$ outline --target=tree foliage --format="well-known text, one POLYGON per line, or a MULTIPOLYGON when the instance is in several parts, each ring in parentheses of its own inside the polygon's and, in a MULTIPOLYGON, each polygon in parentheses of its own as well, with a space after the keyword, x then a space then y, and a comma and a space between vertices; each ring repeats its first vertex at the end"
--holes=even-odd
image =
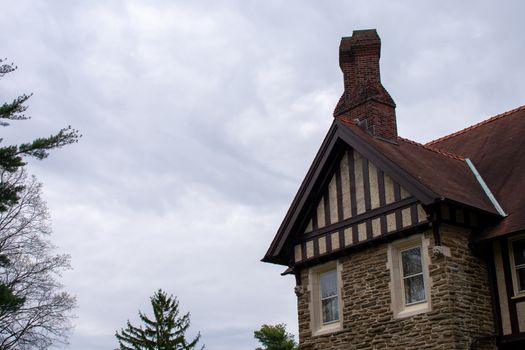
MULTIPOLYGON (((18 145, 11 145, 0 147, 0 169, 11 173, 15 172, 26 164, 23 160, 23 156, 29 156, 41 160, 45 158, 49 155, 49 150, 62 147, 69 144, 78 142, 80 136, 78 131, 69 126, 60 130, 55 134, 45 137, 38 138, 32 141, 18 145)), ((24 113, 28 107, 24 104, 33 94, 24 94, 14 99, 12 102, 7 102, 0 106, 0 126, 8 126, 10 121, 28 120, 28 118, 24 113)), ((7 210, 9 206, 16 204, 18 193, 23 189, 3 180, 0 184, 0 212, 7 210)), ((13 72, 17 68, 12 64, 6 64, 5 61, 0 59, 0 78, 4 77, 5 74, 13 72)), ((2 142, 2 138, 0 138, 0 143, 2 142)))
POLYGON ((298 349, 297 344, 294 339, 294 336, 286 331, 286 324, 268 325, 264 324, 258 331, 254 331, 254 337, 265 347, 261 348, 257 348, 256 350, 294 350, 298 349))
MULTIPOLYGON (((57 278, 63 270, 69 268, 69 257, 65 255, 53 255, 54 248, 47 238, 50 232, 47 208, 41 198, 41 185, 33 178, 27 178, 23 157, 29 156, 40 160, 47 157, 51 149, 58 148, 78 141, 79 132, 69 126, 60 130, 55 134, 17 145, 0 146, 0 350, 37 348, 44 349, 56 342, 66 342, 70 317, 69 313, 75 306, 75 299, 62 290, 57 278)), ((24 113, 27 108, 25 104, 32 95, 23 94, 8 102, 0 104, 0 126, 8 126, 9 122, 30 119, 24 113)), ((0 59, 0 79, 18 68, 0 59)))
POLYGON ((189 312, 179 317, 179 303, 177 299, 171 295, 169 296, 160 289, 150 298, 154 318, 151 319, 143 313, 139 311, 139 316, 144 325, 137 327, 132 325, 128 320, 126 329, 121 329, 120 333, 116 332, 115 336, 118 339, 120 350, 186 350, 195 349, 200 339, 200 333, 191 341, 186 340, 186 333, 190 326, 190 316, 189 312))
POLYGON ((54 247, 47 238, 50 232, 48 209, 41 198, 41 184, 33 177, 27 177, 23 168, 14 173, 6 172, 1 173, 1 179, 23 188, 19 193, 17 202, 0 213, 0 252, 2 252, 2 264, 0 270, 0 349, 44 349, 55 343, 64 343, 67 339, 67 334, 70 327, 70 314, 75 305, 75 299, 63 290, 58 278, 62 272, 70 267, 69 256, 54 254, 54 247))

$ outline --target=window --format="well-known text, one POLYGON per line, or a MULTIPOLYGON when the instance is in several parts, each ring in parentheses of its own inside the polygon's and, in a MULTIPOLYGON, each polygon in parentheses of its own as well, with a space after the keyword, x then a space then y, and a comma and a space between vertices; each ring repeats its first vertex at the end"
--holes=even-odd
POLYGON ((333 332, 341 329, 341 313, 342 307, 341 303, 340 290, 341 283, 340 276, 340 265, 335 261, 329 263, 314 267, 310 269, 309 278, 309 290, 311 294, 310 303, 311 323, 312 333, 314 336, 333 332))
POLYGON ((339 320, 338 300, 337 279, 337 273, 335 269, 320 274, 319 277, 320 293, 322 316, 322 324, 328 324, 339 320))
POLYGON ((404 302, 405 306, 411 305, 425 301, 426 297, 421 255, 421 246, 418 246, 401 251, 401 263, 404 294, 404 302))
POLYGON ((521 294, 525 294, 525 238, 521 237, 511 240, 510 241, 509 250, 510 248, 510 257, 512 269, 512 273, 514 289, 515 295, 521 294))
POLYGON ((428 272, 428 240, 424 239, 422 235, 412 237, 394 242, 389 245, 388 256, 388 262, 391 273, 391 281, 390 285, 392 301, 392 308, 395 317, 399 318, 406 317, 429 311, 430 307, 429 298, 430 298, 429 289, 430 278, 428 272))

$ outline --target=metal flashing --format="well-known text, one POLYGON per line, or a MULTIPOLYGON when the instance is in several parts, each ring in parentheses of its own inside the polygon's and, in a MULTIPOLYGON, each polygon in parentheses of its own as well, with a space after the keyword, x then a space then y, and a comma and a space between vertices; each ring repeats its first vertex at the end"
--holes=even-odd
POLYGON ((473 163, 469 158, 465 158, 465 161, 484 191, 487 196, 495 208, 501 216, 506 217, 507 215, 495 197, 490 190, 488 186, 483 179, 475 167, 473 163))

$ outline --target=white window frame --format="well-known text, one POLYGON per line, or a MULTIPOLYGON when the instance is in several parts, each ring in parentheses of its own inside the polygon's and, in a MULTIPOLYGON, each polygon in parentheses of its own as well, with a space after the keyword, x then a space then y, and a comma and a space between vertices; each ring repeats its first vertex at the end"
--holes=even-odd
POLYGON ((342 286, 341 273, 342 267, 339 261, 333 261, 310 268, 309 273, 309 283, 308 288, 310 295, 309 307, 310 311, 310 322, 312 335, 315 336, 331 333, 342 330, 343 311, 342 298, 341 299, 342 286), (320 278, 321 274, 334 270, 336 271, 338 307, 338 320, 330 321, 332 322, 323 323, 322 316, 322 304, 320 288, 320 278))
POLYGON ((428 268, 430 261, 428 250, 430 241, 421 234, 413 236, 399 240, 389 244, 388 251, 388 267, 390 271, 391 278, 390 282, 391 300, 391 308, 395 318, 403 318, 431 311, 430 291, 431 287, 431 281, 428 268), (423 280, 425 293, 425 299, 420 301, 409 304, 405 302, 404 280, 401 254, 402 252, 416 247, 420 247, 423 280))
POLYGON ((521 297, 525 296, 525 288, 520 291, 519 286, 518 277, 516 271, 518 269, 525 268, 525 264, 523 264, 516 266, 514 256, 514 252, 513 245, 515 241, 525 240, 525 233, 508 239, 509 260, 510 260, 511 273, 513 286, 513 291, 514 297, 521 297))

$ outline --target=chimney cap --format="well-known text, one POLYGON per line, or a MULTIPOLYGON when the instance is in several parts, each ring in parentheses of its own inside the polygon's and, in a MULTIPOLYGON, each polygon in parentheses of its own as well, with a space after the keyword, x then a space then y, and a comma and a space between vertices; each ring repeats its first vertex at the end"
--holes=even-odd
POLYGON ((366 36, 370 37, 374 36, 378 38, 379 38, 378 34, 376 29, 361 29, 359 30, 354 30, 352 36, 348 36, 342 38, 344 39, 351 38, 365 37, 366 36))
POLYGON ((371 49, 380 55, 381 41, 376 29, 366 29, 364 30, 354 30, 352 36, 342 37, 340 45, 340 53, 349 53, 356 50, 361 48, 371 49))

